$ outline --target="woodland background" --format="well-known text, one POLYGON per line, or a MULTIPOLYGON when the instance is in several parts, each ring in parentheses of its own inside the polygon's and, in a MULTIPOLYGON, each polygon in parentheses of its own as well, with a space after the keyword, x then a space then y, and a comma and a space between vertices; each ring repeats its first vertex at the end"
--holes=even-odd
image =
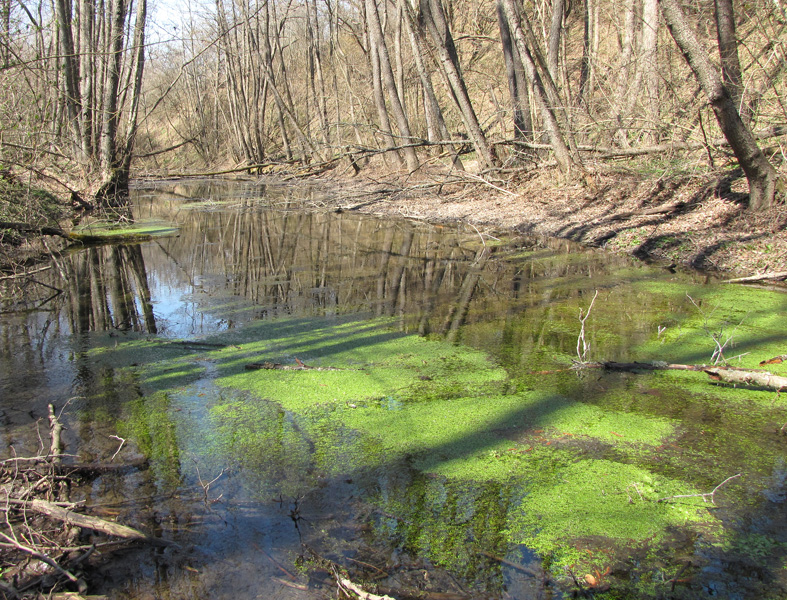
POLYGON ((41 185, 82 202, 111 203, 134 173, 178 174, 239 168, 261 173, 272 165, 308 165, 311 173, 342 165, 342 170, 397 170, 411 176, 428 169, 486 175, 508 169, 554 168, 556 182, 575 181, 590 185, 599 162, 623 159, 646 174, 742 166, 752 190, 751 207, 767 207, 780 197, 778 170, 785 157, 781 135, 787 125, 787 8, 782 0, 699 0, 678 4, 677 0, 497 0, 216 0, 215 4, 177 3, 179 23, 155 23, 147 0, 55 0, 36 2, 0 0, 0 162, 6 180, 41 185))

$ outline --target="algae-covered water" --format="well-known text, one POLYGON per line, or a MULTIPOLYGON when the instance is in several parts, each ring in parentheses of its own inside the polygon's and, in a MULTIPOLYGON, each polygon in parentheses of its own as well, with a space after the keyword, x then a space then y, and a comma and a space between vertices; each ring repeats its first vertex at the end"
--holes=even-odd
MULTIPOLYGON (((558 241, 317 210, 321 195, 311 188, 198 182, 137 188, 133 216, 163 234, 138 244, 92 246, 65 252, 29 284, 24 304, 7 301, 0 319, 0 435, 4 454, 33 455, 39 450, 38 424, 52 401, 63 414, 70 461, 99 462, 120 461, 142 466, 104 474, 78 493, 93 514, 116 519, 174 543, 162 548, 139 545, 90 559, 89 592, 116 598, 334 598, 341 578, 368 592, 398 598, 561 598, 579 594, 601 598, 781 598, 786 595, 787 397, 773 390, 732 388, 693 371, 614 372, 576 366, 583 361, 661 361, 682 364, 721 362, 756 370, 761 362, 787 353, 787 295, 782 291, 717 284, 704 275, 675 273, 558 241)), ((787 375, 783 363, 766 366, 775 374, 787 375)))

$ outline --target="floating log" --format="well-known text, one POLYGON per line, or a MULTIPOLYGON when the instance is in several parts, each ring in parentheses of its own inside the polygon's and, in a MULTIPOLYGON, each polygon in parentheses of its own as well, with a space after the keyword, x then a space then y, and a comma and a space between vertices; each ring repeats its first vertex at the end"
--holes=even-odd
POLYGON ((763 387, 780 391, 787 390, 787 377, 777 376, 767 372, 753 371, 746 371, 734 369, 722 368, 706 368, 702 370, 709 375, 712 379, 727 383, 757 386, 763 387))
MULTIPOLYGON (((724 366, 720 367, 704 365, 694 365, 659 362, 637 362, 623 363, 611 361, 580 364, 577 368, 601 368, 609 370, 634 372, 660 370, 682 370, 704 372, 714 380, 729 383, 762 387, 779 391, 787 390, 787 377, 774 375, 767 371, 724 366)), ((765 361, 760 364, 766 364, 771 361, 765 361)))
POLYGON ((787 271, 782 271, 778 272, 773 272, 725 280, 724 283, 740 283, 755 282, 773 280, 782 280, 787 278, 787 271))

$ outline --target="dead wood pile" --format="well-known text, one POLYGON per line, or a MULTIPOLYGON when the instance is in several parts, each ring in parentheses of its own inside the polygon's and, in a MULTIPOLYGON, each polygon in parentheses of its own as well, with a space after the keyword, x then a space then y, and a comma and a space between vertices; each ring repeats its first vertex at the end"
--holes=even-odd
POLYGON ((60 435, 62 428, 51 404, 49 418, 51 441, 48 453, 29 457, 13 457, 0 461, 0 580, 0 597, 12 599, 31 598, 100 598, 96 596, 84 596, 89 589, 81 571, 88 558, 139 541, 160 543, 134 528, 86 514, 86 506, 70 501, 71 489, 80 481, 95 477, 106 470, 107 466, 71 465, 65 464, 60 435))

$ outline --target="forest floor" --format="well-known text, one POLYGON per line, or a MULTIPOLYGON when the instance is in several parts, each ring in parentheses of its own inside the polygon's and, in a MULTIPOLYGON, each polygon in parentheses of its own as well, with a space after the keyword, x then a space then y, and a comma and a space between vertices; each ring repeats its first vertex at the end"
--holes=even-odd
POLYGON ((747 182, 739 171, 656 177, 627 172, 597 171, 589 183, 564 185, 556 184, 558 172, 552 168, 529 171, 512 171, 508 177, 482 185, 474 175, 457 177, 447 184, 442 178, 420 175, 418 181, 399 178, 363 179, 363 173, 353 180, 332 179, 331 197, 325 201, 327 207, 380 215, 399 216, 435 222, 466 222, 482 231, 513 230, 520 233, 565 238, 590 246, 633 255, 640 259, 704 270, 719 271, 732 275, 747 276, 787 271, 787 205, 782 203, 762 213, 747 210, 747 182))

